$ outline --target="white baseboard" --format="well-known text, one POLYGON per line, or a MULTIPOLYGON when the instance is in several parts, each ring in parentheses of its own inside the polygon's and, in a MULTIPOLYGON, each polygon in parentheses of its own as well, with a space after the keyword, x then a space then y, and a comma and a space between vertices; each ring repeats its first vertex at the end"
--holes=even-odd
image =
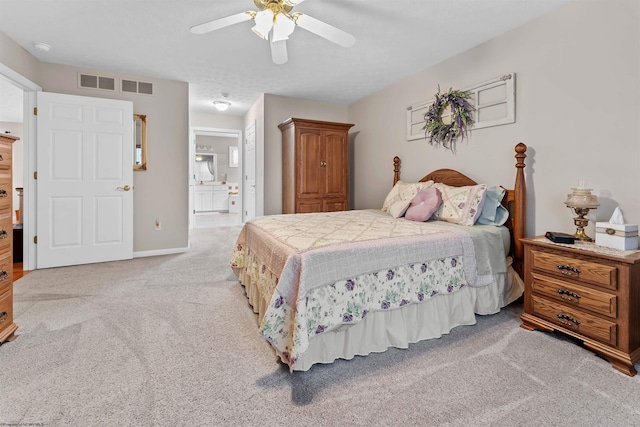
POLYGON ((182 253, 189 251, 188 247, 183 248, 174 248, 159 250, 143 251, 133 252, 133 258, 147 257, 152 256, 166 255, 182 253))

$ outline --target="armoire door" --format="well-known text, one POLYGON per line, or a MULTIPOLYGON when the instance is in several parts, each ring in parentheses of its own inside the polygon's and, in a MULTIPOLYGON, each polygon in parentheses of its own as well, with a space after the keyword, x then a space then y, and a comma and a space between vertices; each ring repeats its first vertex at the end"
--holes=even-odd
POLYGON ((297 182, 296 194, 298 198, 319 198, 323 197, 323 169, 321 166, 323 150, 322 137, 322 131, 311 129, 301 129, 296 131, 298 134, 297 138, 299 142, 296 145, 296 184, 297 182))
POLYGON ((347 173, 348 169, 348 152, 346 132, 328 131, 323 131, 323 142, 324 154, 322 159, 322 163, 324 172, 324 197, 347 198, 348 184, 348 177, 347 173))

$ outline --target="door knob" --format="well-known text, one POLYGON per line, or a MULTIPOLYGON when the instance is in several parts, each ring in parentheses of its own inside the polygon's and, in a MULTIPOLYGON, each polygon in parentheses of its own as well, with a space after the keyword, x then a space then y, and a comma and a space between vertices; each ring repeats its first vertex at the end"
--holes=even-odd
POLYGON ((128 191, 132 188, 128 185, 123 186, 125 187, 118 187, 115 189, 120 190, 128 191))

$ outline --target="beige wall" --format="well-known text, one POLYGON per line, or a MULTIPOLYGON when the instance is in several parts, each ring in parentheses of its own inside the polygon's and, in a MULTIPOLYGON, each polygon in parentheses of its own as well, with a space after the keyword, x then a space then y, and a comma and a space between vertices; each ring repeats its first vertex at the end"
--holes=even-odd
POLYGON ((190 126, 195 127, 206 127, 233 130, 243 130, 243 116, 233 116, 224 114, 193 112, 190 115, 190 126))
MULTIPOLYGON (((412 76, 349 106, 349 120, 356 124, 351 133, 359 132, 354 144, 355 208, 379 207, 392 183, 392 159, 396 154, 402 158, 402 180, 418 180, 427 172, 440 167, 453 167, 482 182, 497 183, 512 187, 514 172, 513 145, 524 141, 529 147, 526 173, 528 192, 528 218, 527 235, 540 234, 548 230, 573 232, 572 214, 563 204, 569 190, 584 178, 600 198, 601 206, 588 216, 593 220, 607 220, 616 206, 620 206, 628 222, 640 223, 640 129, 637 122, 640 117, 640 7, 637 1, 630 0, 602 1, 573 3, 455 57, 412 76), (474 131, 470 142, 459 143, 457 155, 432 147, 424 140, 405 141, 405 114, 407 106, 432 98, 438 86, 461 88, 509 73, 516 72, 516 123, 474 131)), ((592 222, 587 233, 593 236, 592 222)))
POLYGON ((39 79, 39 71, 40 61, 33 56, 16 43, 2 32, 0 30, 0 62, 22 76, 33 82, 37 83, 39 79))

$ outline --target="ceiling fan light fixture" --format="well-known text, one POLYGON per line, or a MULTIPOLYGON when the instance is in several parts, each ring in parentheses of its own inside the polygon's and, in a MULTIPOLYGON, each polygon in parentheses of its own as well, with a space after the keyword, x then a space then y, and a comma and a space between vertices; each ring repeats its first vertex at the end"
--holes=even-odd
POLYGON ((274 24, 274 14, 272 10, 268 9, 264 9, 264 10, 257 12, 254 19, 255 23, 254 27, 251 28, 258 36, 268 41, 268 36, 274 24))
POLYGON ((214 101, 213 103, 215 108, 219 111, 225 111, 229 108, 231 104, 229 102, 225 101, 214 101))
POLYGON ((287 40, 293 32, 295 28, 295 23, 289 17, 282 13, 280 13, 275 17, 275 22, 273 27, 272 42, 276 42, 280 41, 287 40))

